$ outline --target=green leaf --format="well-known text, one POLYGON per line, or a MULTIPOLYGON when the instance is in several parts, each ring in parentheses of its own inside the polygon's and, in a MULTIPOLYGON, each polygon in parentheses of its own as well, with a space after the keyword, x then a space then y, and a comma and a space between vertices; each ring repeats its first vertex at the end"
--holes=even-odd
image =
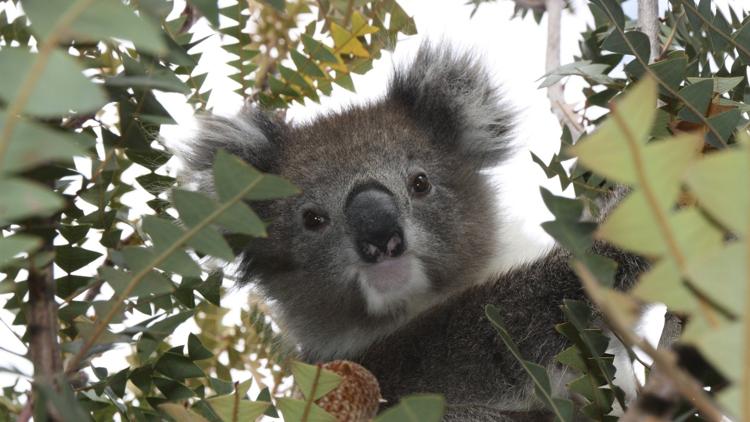
POLYGON ((556 218, 558 220, 571 221, 578 222, 583 211, 583 203, 579 200, 574 199, 561 196, 556 196, 544 187, 540 187, 541 196, 545 204, 550 211, 556 218))
POLYGON ((175 181, 174 177, 160 175, 155 173, 148 173, 148 174, 136 177, 136 181, 148 192, 153 195, 157 196, 174 185, 175 181))
POLYGON ((398 404, 388 409, 374 419, 374 422, 440 422, 443 418, 445 407, 445 400, 441 395, 429 394, 416 394, 401 398, 398 404))
POLYGON ((165 403, 158 406, 159 410, 164 412, 176 421, 185 422, 210 422, 199 414, 185 407, 184 405, 175 403, 165 403))
POLYGON ((71 225, 61 224, 58 228, 60 233, 70 244, 74 244, 84 239, 87 233, 88 233, 92 226, 88 224, 71 225))
MULTIPOLYGON (((135 297, 142 297, 154 294, 155 295, 173 292, 174 290, 172 283, 161 274, 156 271, 150 271, 129 295, 135 297)), ((108 283, 116 293, 121 294, 132 280, 133 273, 115 269, 111 267, 105 266, 98 270, 100 277, 108 283)), ((122 251, 126 254, 126 258, 140 266, 142 262, 148 260, 150 256, 138 257, 138 250, 142 250, 145 248, 133 247, 122 251)))
MULTIPOLYGON (((28 113, 42 117, 53 117, 67 114, 71 111, 82 113, 96 111, 108 101, 100 86, 95 85, 82 74, 82 69, 73 57, 56 50, 49 55, 47 63, 32 90, 24 109, 28 113), (49 95, 52 91, 56 95, 49 95)), ((23 48, 4 48, 0 53, 0 72, 3 76, 0 80, 0 97, 8 104, 14 102, 25 79, 31 72, 31 67, 36 60, 40 60, 40 55, 32 53, 23 48)), ((6 114, 5 121, 9 118, 6 114)))
MULTIPOLYGON (((257 237, 266 237, 265 225, 255 213, 245 204, 241 202, 237 202, 228 208, 227 210, 217 217, 216 222, 227 229, 233 232, 251 235, 257 237)), ((190 225, 194 225, 216 210, 219 206, 213 200, 202 194, 197 192, 177 190, 173 192, 173 198, 175 203, 175 207, 181 212, 181 218, 190 225), (183 210, 186 214, 182 214, 183 210)))
MULTIPOLYGON (((88 152, 81 146, 89 142, 83 135, 66 132, 51 130, 44 126, 20 119, 15 126, 3 164, 0 170, 9 173, 23 171, 51 161, 72 163, 72 156, 86 156, 88 152)), ((0 110, 0 130, 8 117, 6 112, 0 110)))
POLYGON ((632 162, 622 158, 633 155, 631 150, 646 144, 656 113, 656 83, 650 78, 646 78, 637 84, 626 93, 622 99, 617 102, 615 108, 618 118, 611 117, 601 124, 594 133, 580 140, 569 152, 579 157, 583 165, 599 174, 617 181, 631 185, 637 184, 638 180, 636 169, 632 162))
POLYGON ((155 323, 144 330, 144 334, 139 340, 137 344, 138 355, 142 361, 145 361, 156 349, 162 340, 173 333, 176 328, 182 323, 193 316, 194 312, 193 310, 181 312, 155 323))
POLYGON ((325 74, 321 70, 314 62, 297 51, 295 50, 291 50, 290 55, 297 68, 300 73, 314 78, 324 78, 325 74))
POLYGON ((665 257, 658 262, 646 273, 641 276, 637 285, 631 292, 634 296, 648 302, 665 304, 670 311, 690 314, 699 309, 699 305, 694 293, 685 283, 681 276, 678 268, 673 259, 669 257, 665 257))
POLYGON ((59 209, 64 205, 63 199, 42 185, 35 183, 19 179, 4 179, 0 181, 0 188, 3 198, 11 198, 14 200, 8 200, 0 201, 0 226, 4 226, 10 224, 11 222, 33 216, 49 216, 59 209))
POLYGON ((739 55, 745 65, 750 65, 750 20, 746 19, 744 23, 741 28, 734 33, 733 38, 735 43, 744 47, 743 49, 739 49, 739 55))
POLYGON ((720 114, 711 116, 708 120, 709 125, 714 128, 716 133, 714 131, 708 132, 706 138, 707 142, 717 148, 721 148, 728 143, 729 137, 733 133, 740 123, 742 118, 740 109, 733 109, 720 114))
POLYGON ((190 389, 184 385, 176 381, 170 379, 159 377, 153 377, 152 379, 154 384, 159 390, 168 400, 173 401, 184 400, 192 397, 196 394, 190 389))
MULTIPOLYGON (((159 54, 167 52, 166 46, 161 36, 161 32, 157 25, 142 18, 135 14, 134 10, 118 0, 97 0, 80 9, 74 20, 64 27, 55 29, 63 32, 66 37, 82 41, 96 41, 114 38, 127 40, 133 42, 138 48, 159 54)), ((70 10, 77 6, 81 2, 49 2, 45 0, 25 0, 24 9, 32 23, 32 29, 44 38, 50 36, 52 30, 70 10)))
POLYGON ((204 347, 197 336, 191 333, 188 339, 188 354, 191 360, 200 360, 207 359, 213 357, 213 353, 209 350, 204 347))
MULTIPOLYGON (((679 93, 682 98, 705 116, 713 94, 713 83, 710 79, 700 81, 694 84, 689 85, 680 90, 679 93)), ((690 110, 684 107, 679 114, 679 118, 695 123, 702 123, 702 120, 690 110)))
POLYGON ((205 376, 202 370, 190 359, 180 354, 167 352, 161 356, 154 366, 154 369, 170 378, 180 381, 190 378, 201 377, 205 376))
POLYGON ((308 422, 337 422, 336 418, 325 411, 317 405, 313 403, 309 403, 309 408, 306 415, 305 410, 307 405, 305 401, 288 398, 279 398, 277 401, 277 408, 282 414, 284 421, 302 421, 305 414, 306 416, 305 421, 308 422))
POLYGON ((720 95, 726 93, 734 88, 744 80, 744 77, 716 77, 708 78, 688 77, 687 80, 692 84, 696 84, 703 81, 708 80, 713 82, 713 92, 720 95))
POLYGON ((292 361, 291 368, 295 381, 305 398, 309 400, 312 393, 312 400, 316 400, 333 390, 341 383, 341 376, 331 371, 323 369, 318 365, 311 365, 296 361, 292 361))
POLYGON ((135 87, 151 89, 155 89, 167 92, 175 92, 185 94, 191 93, 190 88, 183 82, 176 77, 174 73, 168 72, 164 72, 156 74, 128 76, 120 75, 105 79, 105 85, 115 87, 135 87))
POLYGON ((338 63, 340 62, 336 55, 331 51, 329 47, 310 37, 309 35, 303 34, 301 38, 304 47, 304 51, 311 57, 316 60, 323 62, 334 63, 338 63))
POLYGON ((27 235, 18 234, 8 237, 0 238, 0 269, 6 264, 13 260, 13 257, 21 253, 29 253, 40 247, 42 244, 42 240, 36 237, 27 235))
POLYGON ((744 146, 740 148, 730 149, 712 154, 695 163, 687 173, 686 181, 691 191, 698 197, 701 207, 707 211, 717 220, 735 233, 747 233, 750 226, 750 192, 747 188, 747 184, 739 182, 750 180, 750 146, 744 146))
MULTIPOLYGON (((647 36, 643 33, 639 31, 629 31, 624 34, 635 50, 635 55, 648 61, 650 54, 650 44, 647 36)), ((603 41, 601 48, 607 50, 617 53, 622 54, 634 55, 634 53, 628 45, 619 30, 613 30, 609 36, 603 41)))
POLYGON ((649 65, 649 68, 663 81, 670 87, 675 90, 679 87, 680 83, 685 79, 687 63, 687 57, 683 55, 656 62, 649 65))
POLYGON ((219 17, 218 2, 211 0, 188 0, 188 2, 197 8, 201 13, 215 28, 219 28, 219 17))
POLYGON ((209 302, 217 306, 221 306, 220 302, 221 292, 221 286, 223 275, 221 272, 213 272, 208 277, 205 282, 199 284, 196 289, 209 302))
POLYGON ((300 192, 294 185, 284 179, 274 175, 262 174, 237 157, 220 150, 216 155, 214 163, 214 178, 217 192, 221 201, 226 201, 251 186, 250 191, 244 195, 244 199, 255 200, 264 200, 280 198, 294 195, 300 192))
POLYGON ((707 297, 723 306, 738 317, 742 317, 747 311, 747 281, 750 277, 747 271, 748 246, 746 241, 732 243, 724 248, 709 254, 702 260, 695 260, 688 262, 687 274, 692 285, 707 297))
POLYGON ((545 369, 538 365, 524 360, 521 354, 513 340, 503 325, 501 315, 498 309, 492 305, 485 306, 485 314, 495 328, 500 338, 512 354, 531 378, 535 389, 536 395, 555 416, 560 421, 572 421, 573 415, 573 406, 571 401, 563 399, 552 397, 550 381, 545 369))
MULTIPOLYGON (((155 252, 162 252, 179 240, 180 236, 184 235, 184 230, 173 223, 157 217, 151 216, 145 216, 142 222, 142 226, 144 231, 149 234, 154 245, 155 252)), ((192 260, 183 250, 176 250, 170 257, 166 259, 162 265, 164 269, 189 277, 199 277, 202 270, 199 265, 192 260)))
POLYGON ((234 394, 211 398, 207 400, 214 412, 226 422, 252 422, 262 415, 271 404, 270 402, 256 401, 251 401, 244 399, 252 383, 252 377, 246 381, 238 385, 234 394))
POLYGON ((89 264, 103 255, 101 253, 77 247, 74 247, 67 245, 55 247, 55 255, 56 253, 55 263, 61 268, 68 273, 71 273, 89 264))

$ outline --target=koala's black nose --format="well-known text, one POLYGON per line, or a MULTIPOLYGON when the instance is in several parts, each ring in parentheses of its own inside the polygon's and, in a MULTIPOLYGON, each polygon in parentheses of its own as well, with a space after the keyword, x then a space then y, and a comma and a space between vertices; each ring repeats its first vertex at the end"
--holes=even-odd
POLYGON ((353 235, 356 248, 361 258, 366 262, 375 263, 387 257, 399 257, 406 249, 406 243, 400 221, 400 213, 393 195, 384 187, 377 183, 368 183, 357 187, 352 191, 347 199, 344 211, 348 225, 353 235))

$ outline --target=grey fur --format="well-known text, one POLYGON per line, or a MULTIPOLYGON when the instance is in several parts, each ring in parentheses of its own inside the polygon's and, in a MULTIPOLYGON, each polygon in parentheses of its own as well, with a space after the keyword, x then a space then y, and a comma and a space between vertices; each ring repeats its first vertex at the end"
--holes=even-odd
MULTIPOLYGON (((264 171, 275 172, 299 185, 303 193, 295 198, 251 204, 268 223, 268 238, 254 240, 245 247, 240 268, 242 281, 256 283, 278 310, 283 330, 300 349, 302 358, 312 361, 346 358, 360 361, 378 376, 385 397, 392 403, 400 396, 415 392, 441 392, 449 400, 449 420, 533 420, 538 413, 523 413, 534 407, 528 382, 483 315, 483 306, 491 302, 503 309, 508 327, 527 358, 553 367, 551 358, 565 346, 564 340, 554 332, 553 325, 563 319, 558 307, 563 298, 584 299, 579 284, 567 264, 569 256, 558 248, 542 259, 498 278, 491 265, 498 252, 497 195, 483 169, 500 164, 509 152, 513 114, 500 100, 500 93, 484 67, 473 56, 424 45, 411 65, 396 71, 384 98, 363 106, 355 106, 302 125, 286 125, 255 109, 247 109, 234 118, 204 117, 195 140, 176 150, 186 163, 185 182, 205 191, 213 191, 210 173, 212 159, 217 148, 226 149, 264 171), (351 233, 363 227, 350 227, 344 211, 350 194, 373 184, 381 193, 371 198, 385 198, 405 236, 406 254, 391 261, 396 275, 409 277, 391 291, 373 288, 391 269, 362 262, 351 233), (428 176, 433 188, 427 195, 417 195, 408 187, 413 176, 422 172, 428 176), (309 230, 304 225, 305 210, 326 216, 328 223, 323 229, 309 230)), ((625 286, 643 267, 642 261, 602 245, 601 250, 621 263, 619 282, 625 286)))

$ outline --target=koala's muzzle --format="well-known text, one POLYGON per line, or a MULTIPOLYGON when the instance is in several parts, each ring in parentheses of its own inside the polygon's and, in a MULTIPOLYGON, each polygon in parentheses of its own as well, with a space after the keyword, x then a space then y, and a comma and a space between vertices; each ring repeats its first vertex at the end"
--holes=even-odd
POLYGON ((400 221, 400 213, 393 194, 383 186, 377 183, 368 183, 357 187, 349 194, 345 206, 344 212, 347 224, 351 230, 358 254, 365 262, 376 263, 388 257, 398 257, 406 250, 406 243, 400 221))

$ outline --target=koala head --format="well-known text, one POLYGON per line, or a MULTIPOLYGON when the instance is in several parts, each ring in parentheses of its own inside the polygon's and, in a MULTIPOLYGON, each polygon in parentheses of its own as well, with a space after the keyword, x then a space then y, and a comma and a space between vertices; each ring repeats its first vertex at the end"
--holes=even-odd
POLYGON ((242 158, 260 170, 281 175, 300 187, 302 193, 296 197, 250 204, 268 224, 268 237, 251 241, 243 250, 240 278, 257 284, 278 309, 285 329, 310 360, 351 357, 422 310, 485 278, 491 257, 497 253, 496 194, 483 170, 496 165, 508 154, 512 114, 501 105, 499 93, 483 67, 470 56, 424 45, 411 65, 395 71, 384 98, 366 105, 351 107, 304 124, 288 125, 250 107, 233 118, 203 117, 197 136, 180 153, 186 166, 185 176, 201 189, 212 191, 211 164, 216 150, 222 148, 242 158))

